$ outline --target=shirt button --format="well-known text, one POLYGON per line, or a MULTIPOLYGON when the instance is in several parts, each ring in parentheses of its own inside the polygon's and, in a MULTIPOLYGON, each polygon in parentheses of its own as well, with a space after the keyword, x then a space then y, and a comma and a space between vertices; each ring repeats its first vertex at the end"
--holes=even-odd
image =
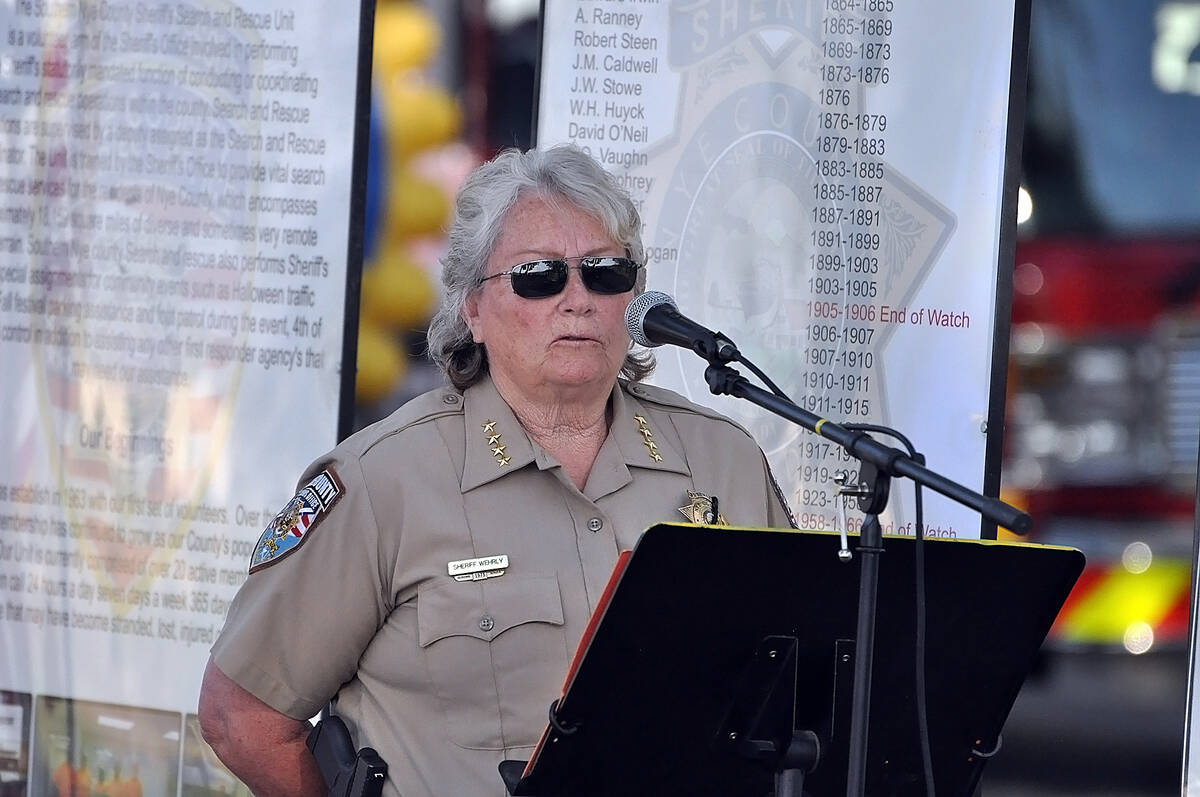
POLYGON ((593 517, 588 521, 587 526, 590 531, 597 532, 603 527, 603 520, 598 517, 593 517))
POLYGON ((443 402, 449 405, 458 404, 460 400, 459 396, 455 394, 447 394, 443 396, 443 402))
POLYGON ((486 632, 490 632, 494 627, 495 623, 492 617, 485 615, 479 621, 478 625, 481 631, 486 632))

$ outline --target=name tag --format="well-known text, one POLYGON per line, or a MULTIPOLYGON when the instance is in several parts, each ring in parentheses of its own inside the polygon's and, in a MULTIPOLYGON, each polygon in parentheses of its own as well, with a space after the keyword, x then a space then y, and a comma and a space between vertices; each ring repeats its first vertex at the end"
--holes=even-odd
POLYGON ((496 555, 485 557, 448 562, 448 574, 459 581, 476 581, 503 575, 509 564, 508 555, 496 555))

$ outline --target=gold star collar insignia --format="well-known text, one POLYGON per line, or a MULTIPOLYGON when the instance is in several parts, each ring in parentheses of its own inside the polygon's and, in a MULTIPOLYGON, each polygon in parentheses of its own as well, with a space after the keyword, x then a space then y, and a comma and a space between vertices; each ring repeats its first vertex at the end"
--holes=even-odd
POLYGON ((487 437, 487 444, 499 467, 503 468, 510 465, 511 459, 506 453, 506 447, 502 441, 502 433, 497 432, 495 428, 496 421, 489 419, 481 426, 487 437))
POLYGON ((643 435, 644 443, 651 459, 656 462, 662 462, 663 458, 658 452, 658 446, 653 440, 653 432, 649 429, 645 417, 637 413, 634 418, 638 425, 638 431, 643 435))

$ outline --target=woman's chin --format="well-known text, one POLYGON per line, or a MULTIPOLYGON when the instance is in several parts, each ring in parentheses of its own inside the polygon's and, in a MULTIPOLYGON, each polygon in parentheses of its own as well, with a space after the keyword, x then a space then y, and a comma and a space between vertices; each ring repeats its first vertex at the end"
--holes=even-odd
POLYGON ((549 382, 564 387, 582 387, 593 386, 606 391, 616 382, 616 373, 605 363, 577 362, 564 363, 550 373, 549 382))

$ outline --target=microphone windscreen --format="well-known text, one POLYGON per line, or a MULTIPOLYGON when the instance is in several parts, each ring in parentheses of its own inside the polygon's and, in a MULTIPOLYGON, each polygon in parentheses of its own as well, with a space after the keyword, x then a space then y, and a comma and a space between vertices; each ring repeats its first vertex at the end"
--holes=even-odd
POLYGON ((673 309, 677 308, 672 298, 667 294, 657 291, 648 291, 634 298, 628 305, 625 318, 628 332, 634 342, 644 347, 655 347, 663 344, 652 341, 645 333, 643 327, 646 314, 655 307, 666 305, 673 309))

